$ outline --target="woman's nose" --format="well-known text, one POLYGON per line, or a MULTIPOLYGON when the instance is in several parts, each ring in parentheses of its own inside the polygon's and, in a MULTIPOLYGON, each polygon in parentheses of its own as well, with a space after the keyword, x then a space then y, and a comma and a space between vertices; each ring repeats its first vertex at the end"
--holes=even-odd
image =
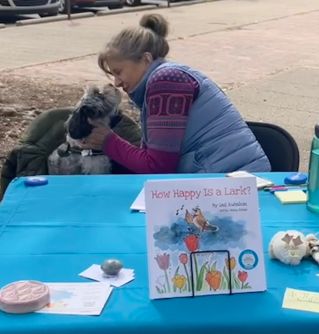
POLYGON ((121 87, 122 85, 122 80, 118 79, 120 78, 114 77, 114 86, 117 87, 121 87))

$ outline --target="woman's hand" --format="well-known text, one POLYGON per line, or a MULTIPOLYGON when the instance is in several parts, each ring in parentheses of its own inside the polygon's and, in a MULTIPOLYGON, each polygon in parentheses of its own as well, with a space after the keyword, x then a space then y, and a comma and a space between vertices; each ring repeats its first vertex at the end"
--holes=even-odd
POLYGON ((101 150, 103 149, 103 145, 106 139, 106 137, 113 131, 107 126, 105 126, 105 124, 99 120, 93 120, 89 118, 88 121, 93 127, 91 134, 87 137, 82 140, 81 143, 81 148, 84 149, 88 149, 101 150))

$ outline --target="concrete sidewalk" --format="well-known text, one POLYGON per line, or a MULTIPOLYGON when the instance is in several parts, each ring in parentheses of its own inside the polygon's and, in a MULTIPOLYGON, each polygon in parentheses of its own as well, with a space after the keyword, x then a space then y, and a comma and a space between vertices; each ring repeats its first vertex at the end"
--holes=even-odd
MULTIPOLYGON (((171 25, 170 41, 171 49, 170 57, 195 67, 203 71, 224 88, 238 107, 245 119, 273 122, 286 127, 296 139, 301 153, 301 170, 306 170, 310 143, 315 122, 319 122, 319 42, 319 2, 315 0, 280 0, 245 1, 241 0, 223 0, 187 6, 180 6, 168 8, 152 9, 166 16, 171 25)), ((86 18, 70 22, 64 21, 0 29, 0 72, 11 73, 16 75, 47 78, 53 84, 99 82, 105 78, 96 66, 96 54, 110 37, 125 26, 137 24, 138 20, 145 12, 134 12, 86 18), (41 68, 40 73, 36 70, 41 68)))
MULTIPOLYGON (((84 18, 80 20, 55 22, 44 24, 5 28, 0 31, 0 43, 1 47, 0 60, 0 70, 73 58, 96 53, 102 48, 104 42, 108 40, 111 36, 125 26, 136 25, 139 19, 145 12, 134 12, 84 18)), ((209 2, 191 6, 181 6, 168 8, 152 9, 166 16, 171 24, 171 33, 169 37, 170 41, 181 40, 190 40, 192 44, 196 37, 200 36, 208 41, 222 31, 234 31, 250 29, 255 30, 260 23, 282 20, 297 15, 310 13, 319 10, 319 4, 317 0, 310 0, 306 2, 302 0, 283 0, 279 2, 275 0, 253 1, 229 1, 225 0, 209 2)), ((197 55, 206 49, 200 51, 196 44, 196 51, 197 55)))

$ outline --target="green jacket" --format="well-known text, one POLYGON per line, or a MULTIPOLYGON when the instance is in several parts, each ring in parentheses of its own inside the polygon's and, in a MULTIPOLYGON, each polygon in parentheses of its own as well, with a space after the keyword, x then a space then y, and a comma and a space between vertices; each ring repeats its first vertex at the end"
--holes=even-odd
MULTIPOLYGON (((44 112, 35 118, 18 144, 8 155, 2 167, 0 182, 0 200, 1 200, 8 185, 15 177, 24 176, 44 175, 48 174, 47 160, 49 155, 61 144, 65 141, 65 122, 74 108, 73 107, 60 109, 52 109, 44 112)), ((141 133, 139 125, 126 115, 123 115, 121 119, 113 129, 118 135, 137 146, 140 144, 141 133)), ((120 166, 116 165, 113 168, 113 173, 121 173, 126 171, 120 166)))

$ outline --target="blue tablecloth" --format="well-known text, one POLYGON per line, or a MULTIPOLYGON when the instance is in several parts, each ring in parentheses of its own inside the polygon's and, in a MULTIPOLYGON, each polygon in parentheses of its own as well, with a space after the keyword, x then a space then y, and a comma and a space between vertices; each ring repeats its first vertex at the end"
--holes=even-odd
MULTIPOLYGON (((0 333, 109 333, 195 333, 286 333, 317 332, 319 327, 319 314, 283 309, 281 305, 286 287, 315 291, 319 291, 319 267, 310 259, 295 267, 285 265, 268 257, 268 244, 272 236, 279 230, 296 229, 306 233, 319 232, 319 216, 308 211, 304 204, 282 205, 271 193, 259 191, 261 222, 263 235, 268 288, 266 292, 256 293, 156 300, 149 300, 147 270, 145 220, 144 214, 130 212, 129 207, 141 189, 145 180, 151 178, 176 178, 176 175, 130 175, 106 176, 51 176, 47 186, 26 187, 22 178, 16 179, 9 187, 0 207, 0 286, 19 280, 31 279, 47 282, 88 282, 79 273, 94 263, 100 263, 106 258, 114 257, 122 260, 127 268, 135 268, 135 281, 114 290, 101 316, 81 316, 38 314, 14 315, 0 312, 0 333)), ((278 184, 282 183, 285 174, 279 173, 259 174, 271 179, 278 184)), ((183 177, 201 177, 218 176, 206 174, 202 175, 183 175, 183 177)))

